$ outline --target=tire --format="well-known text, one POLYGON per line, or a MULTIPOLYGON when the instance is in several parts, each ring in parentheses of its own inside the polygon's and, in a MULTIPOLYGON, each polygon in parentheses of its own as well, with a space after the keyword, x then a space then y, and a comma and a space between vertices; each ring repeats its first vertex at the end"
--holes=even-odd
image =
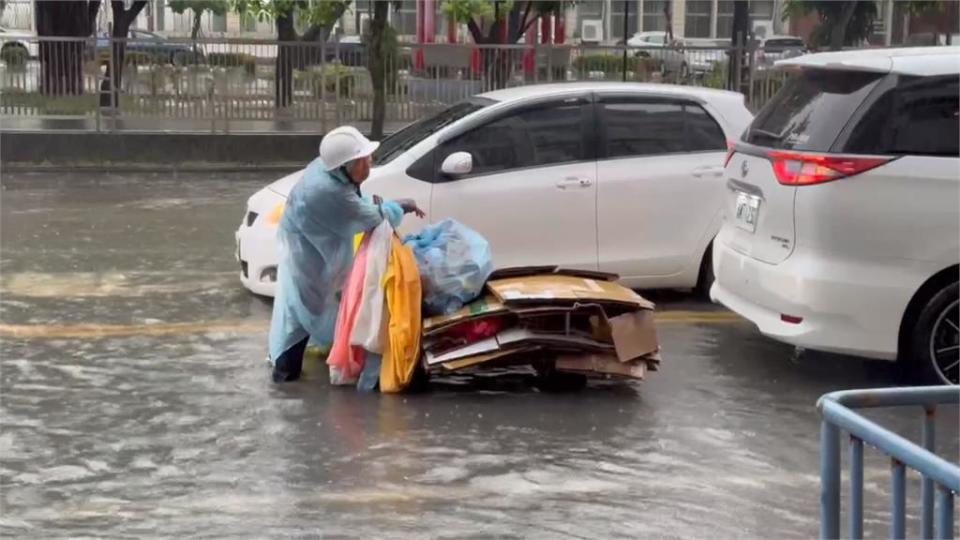
POLYGON ((916 319, 910 336, 909 357, 908 365, 913 378, 920 382, 932 384, 960 384, 960 317, 960 284, 952 283, 933 294, 923 307, 916 319))
POLYGON ((697 285, 694 291, 696 296, 702 300, 710 301, 710 289, 715 281, 715 277, 712 258, 713 246, 712 241, 708 246, 701 262, 697 285))
POLYGON ((176 67, 184 67, 191 63, 190 60, 190 54, 182 51, 176 51, 171 56, 170 63, 176 67))

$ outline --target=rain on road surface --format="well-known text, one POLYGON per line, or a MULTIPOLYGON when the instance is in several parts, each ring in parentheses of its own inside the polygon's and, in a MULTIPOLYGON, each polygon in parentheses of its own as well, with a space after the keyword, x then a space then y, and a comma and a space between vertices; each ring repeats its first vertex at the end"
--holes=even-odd
MULTIPOLYGON (((240 289, 232 241, 247 198, 274 174, 26 174, 3 176, 0 269, 0 532, 6 537, 99 536, 187 536, 269 537, 313 535, 407 537, 812 537, 818 525, 818 396, 831 390, 896 384, 890 366, 812 353, 795 360, 792 349, 766 339, 732 315, 674 294, 657 294, 663 368, 640 384, 596 385, 576 394, 541 394, 523 377, 447 379, 425 395, 365 395, 326 386, 319 364, 308 363, 306 380, 283 386, 271 385, 264 359, 269 305, 240 289)), ((886 534, 889 470, 886 459, 867 451, 867 534, 886 534)), ((941 455, 957 456, 956 409, 939 414, 941 455)), ((919 412, 880 411, 873 415, 912 438, 917 436, 919 412)), ((917 531, 917 486, 910 491, 910 531, 917 531)))

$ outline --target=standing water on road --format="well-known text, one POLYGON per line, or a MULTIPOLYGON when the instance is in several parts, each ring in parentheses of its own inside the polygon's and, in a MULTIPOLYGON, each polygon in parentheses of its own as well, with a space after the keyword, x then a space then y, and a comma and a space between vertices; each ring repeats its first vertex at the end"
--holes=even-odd
MULTIPOLYGON (((894 384, 891 368, 818 354, 794 361, 791 349, 763 338, 733 317, 697 317, 691 312, 715 307, 660 301, 663 368, 640 384, 595 385, 575 394, 542 394, 522 375, 453 378, 438 382, 428 394, 368 395, 327 385, 321 364, 308 362, 304 381, 274 386, 264 359, 270 306, 240 288, 231 235, 242 217, 246 197, 264 185, 273 174, 3 175, 0 230, 0 532, 8 537, 95 536, 183 536, 274 537, 286 535, 596 538, 601 537, 810 537, 816 535, 819 481, 817 397, 830 390, 894 384)), ((867 534, 886 534, 889 470, 885 459, 867 452, 867 534)), ((940 455, 957 456, 955 409, 940 415, 940 455)), ((918 432, 914 416, 880 412, 878 418, 914 438, 918 432)))

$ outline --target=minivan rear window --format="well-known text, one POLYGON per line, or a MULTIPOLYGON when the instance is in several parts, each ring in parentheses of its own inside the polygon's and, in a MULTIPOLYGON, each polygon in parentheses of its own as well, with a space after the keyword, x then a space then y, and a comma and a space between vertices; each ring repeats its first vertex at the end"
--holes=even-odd
POLYGON ((823 152, 829 150, 851 116, 884 76, 880 73, 814 69, 806 69, 788 79, 785 85, 758 114, 745 135, 745 142, 764 147, 823 152))

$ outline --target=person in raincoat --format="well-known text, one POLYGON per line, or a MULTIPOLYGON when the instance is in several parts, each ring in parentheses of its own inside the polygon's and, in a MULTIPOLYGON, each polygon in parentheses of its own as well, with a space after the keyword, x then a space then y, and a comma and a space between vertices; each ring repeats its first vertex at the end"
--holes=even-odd
POLYGON ((360 185, 369 176, 372 154, 380 143, 370 141, 355 128, 344 125, 331 131, 323 138, 319 148, 319 157, 308 165, 301 181, 296 184, 289 195, 278 232, 280 255, 276 297, 274 303, 269 339, 269 359, 273 365, 273 382, 293 381, 300 377, 304 352, 309 341, 327 345, 332 341, 339 304, 340 292, 352 265, 354 239, 357 234, 369 231, 386 219, 396 228, 405 213, 423 214, 413 201, 385 201, 378 198, 368 199, 361 196, 360 185))

